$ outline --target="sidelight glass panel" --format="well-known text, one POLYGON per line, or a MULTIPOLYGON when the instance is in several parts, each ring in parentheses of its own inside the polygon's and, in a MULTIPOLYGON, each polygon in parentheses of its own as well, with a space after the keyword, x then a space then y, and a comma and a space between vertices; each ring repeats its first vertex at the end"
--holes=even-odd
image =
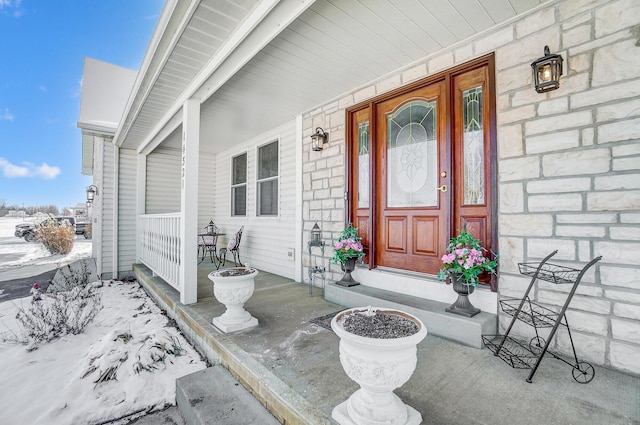
POLYGON ((370 180, 369 167, 369 121, 358 123, 358 179, 357 186, 358 194, 357 196, 358 202, 357 208, 369 208, 369 184, 370 180))
POLYGON ((464 162, 464 205, 476 205, 485 203, 484 158, 484 139, 482 115, 482 86, 463 91, 463 106, 464 162))
POLYGON ((407 103, 394 113, 387 115, 387 207, 414 207, 437 206, 438 196, 437 186, 438 166, 436 101, 413 100, 407 103))

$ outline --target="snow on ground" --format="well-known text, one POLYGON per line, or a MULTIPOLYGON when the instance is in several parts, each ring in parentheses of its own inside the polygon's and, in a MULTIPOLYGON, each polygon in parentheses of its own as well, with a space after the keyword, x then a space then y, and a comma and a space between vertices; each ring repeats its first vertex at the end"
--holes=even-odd
POLYGON ((56 266, 70 263, 78 259, 91 257, 92 249, 92 241, 86 239, 81 235, 76 236, 73 247, 71 252, 65 255, 52 255, 45 249, 43 245, 37 242, 27 242, 22 238, 18 238, 14 236, 15 226, 19 224, 34 222, 30 218, 0 217, 0 238, 8 238, 0 243, 0 259, 8 258, 0 262, 0 270, 9 269, 22 266, 26 266, 36 264, 49 264, 56 266))
MULTIPOLYGON (((168 320, 137 282, 105 281, 101 288, 103 308, 81 334, 65 336, 49 343, 40 344, 36 350, 28 352, 23 345, 0 343, 0 380, 3 390, 0 396, 0 425, 32 424, 93 424, 122 417, 144 409, 161 409, 168 404, 175 405, 175 380, 179 377, 206 368, 205 364, 176 328, 170 326, 168 320), (95 383, 106 369, 116 365, 116 379, 95 383), (184 350, 178 357, 158 349, 159 345, 172 346, 174 342, 184 350), (151 362, 165 356, 164 361, 151 362), (146 368, 140 366, 154 365, 146 368)), ((19 308, 28 309, 31 304, 31 297, 0 303, 0 334, 21 333, 15 316, 19 308)), ((68 262, 75 255, 81 258, 90 256, 90 242, 88 254, 75 253, 78 237, 73 252, 66 256, 39 255, 33 242, 23 250, 30 259, 19 263, 26 266, 48 262, 68 262)), ((13 226, 22 219, 0 219, 0 237, 5 236, 8 228, 13 238, 13 226)))

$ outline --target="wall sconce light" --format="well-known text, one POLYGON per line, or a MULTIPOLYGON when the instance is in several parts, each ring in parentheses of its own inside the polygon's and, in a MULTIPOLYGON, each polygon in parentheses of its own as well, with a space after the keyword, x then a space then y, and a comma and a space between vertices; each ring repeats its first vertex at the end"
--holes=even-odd
POLYGON ((87 203, 91 203, 94 201, 95 195, 99 194, 98 193, 98 189, 97 186, 93 185, 90 185, 86 190, 87 203))
POLYGON ((321 127, 317 127, 314 134, 311 136, 312 142, 312 151, 320 151, 323 149, 323 145, 328 142, 328 134, 321 127))
POLYGON ((311 234, 310 245, 314 246, 318 246, 321 245, 321 231, 319 227, 317 222, 316 222, 313 227, 310 233, 311 234))
POLYGON ((563 72, 562 66, 563 60, 562 56, 555 54, 550 54, 549 46, 544 46, 544 52, 545 56, 534 61, 531 65, 533 72, 533 77, 535 85, 535 89, 539 94, 559 88, 559 79, 563 72))

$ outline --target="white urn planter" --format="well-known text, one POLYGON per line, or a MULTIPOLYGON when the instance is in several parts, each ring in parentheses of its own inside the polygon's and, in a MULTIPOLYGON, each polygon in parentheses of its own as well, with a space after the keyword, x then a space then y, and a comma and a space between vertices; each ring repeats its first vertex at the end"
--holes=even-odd
POLYGON ((254 279, 258 272, 256 269, 249 269, 242 267, 213 271, 207 276, 213 283, 213 290, 215 298, 226 307, 226 311, 220 316, 212 318, 212 324, 225 333, 238 331, 254 327, 258 325, 258 320, 244 309, 244 305, 250 298, 254 292, 255 284, 254 279))
POLYGON ((341 425, 419 425, 422 421, 422 416, 417 410, 403 403, 393 391, 407 382, 415 370, 417 362, 417 344, 427 336, 427 328, 417 317, 401 311, 381 308, 362 307, 350 309, 338 314, 332 319, 331 326, 334 332, 340 337, 339 350, 341 363, 347 375, 362 387, 353 393, 347 400, 334 408, 331 416, 341 425), (393 315, 413 322, 417 327, 417 332, 408 336, 392 338, 375 338, 357 335, 346 330, 343 323, 347 317, 354 314, 376 314, 378 313, 393 315))

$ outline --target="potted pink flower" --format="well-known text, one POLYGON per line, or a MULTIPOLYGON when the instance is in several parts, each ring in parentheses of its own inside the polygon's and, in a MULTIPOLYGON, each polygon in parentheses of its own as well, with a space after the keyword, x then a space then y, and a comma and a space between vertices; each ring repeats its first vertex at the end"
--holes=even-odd
POLYGON ((497 266, 497 256, 492 259, 484 255, 487 251, 480 244, 478 239, 466 231, 466 227, 451 240, 446 250, 446 254, 441 257, 442 265, 438 275, 440 279, 448 278, 453 285, 454 291, 459 295, 455 303, 445 309, 445 311, 470 317, 480 313, 480 309, 475 308, 468 299, 468 295, 473 292, 478 283, 478 277, 483 273, 495 274, 497 266))
POLYGON ((348 287, 360 284, 352 278, 351 273, 355 268, 356 262, 365 256, 364 249, 361 241, 361 237, 357 234, 357 228, 352 227, 351 222, 348 227, 343 230, 337 242, 333 245, 334 253, 333 262, 336 264, 341 264, 342 270, 345 272, 341 280, 335 283, 339 285, 348 287))

